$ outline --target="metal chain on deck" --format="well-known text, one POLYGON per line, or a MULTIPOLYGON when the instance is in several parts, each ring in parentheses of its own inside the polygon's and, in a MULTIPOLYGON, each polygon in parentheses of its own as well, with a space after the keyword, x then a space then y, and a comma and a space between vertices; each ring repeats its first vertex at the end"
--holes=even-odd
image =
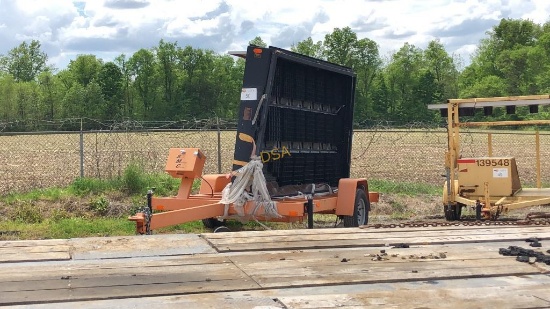
POLYGON ((465 219, 458 221, 421 221, 398 223, 378 224, 380 223, 361 226, 364 228, 394 228, 417 227, 430 227, 453 226, 515 226, 519 225, 523 226, 544 225, 550 225, 550 213, 544 213, 538 212, 536 213, 528 213, 525 219, 513 220, 498 220, 494 221, 490 220, 471 220, 465 219))

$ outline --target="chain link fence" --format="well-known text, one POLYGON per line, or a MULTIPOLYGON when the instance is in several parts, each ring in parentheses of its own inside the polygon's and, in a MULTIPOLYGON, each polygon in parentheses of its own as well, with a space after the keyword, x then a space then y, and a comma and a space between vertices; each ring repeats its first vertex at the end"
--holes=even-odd
MULTIPOLYGON (((120 176, 129 163, 139 163, 147 172, 163 172, 168 151, 172 147, 187 147, 200 148, 207 157, 204 173, 227 173, 231 168, 235 139, 235 122, 213 119, 180 122, 152 123, 141 122, 103 123, 86 119, 79 119, 60 122, 33 123, 33 127, 49 125, 48 130, 32 132, 20 122, 13 126, 0 123, 0 194, 27 191, 31 189, 67 185, 80 176, 105 179, 120 176)), ((363 177, 401 182, 420 183, 440 185, 444 182, 444 154, 447 148, 447 133, 444 127, 420 123, 397 128, 386 124, 378 124, 354 129, 351 177, 363 177)), ((492 137, 493 156, 514 156, 517 160, 520 177, 524 186, 534 185, 536 181, 535 131, 500 130, 496 131, 461 130, 461 157, 479 157, 488 155, 488 132, 492 137)), ((550 154, 550 132, 542 131, 540 135, 541 174, 543 183, 550 184, 550 163, 547 159, 550 154)))

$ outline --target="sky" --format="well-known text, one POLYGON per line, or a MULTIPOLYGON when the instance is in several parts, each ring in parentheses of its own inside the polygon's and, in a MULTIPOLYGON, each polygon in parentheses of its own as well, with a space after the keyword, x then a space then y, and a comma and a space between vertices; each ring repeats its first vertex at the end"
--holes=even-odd
POLYGON ((550 18, 550 1, 544 0, 314 0, 288 0, 266 1, 244 0, 17 0, 0 0, 0 54, 4 55, 24 41, 39 40, 49 59, 49 64, 59 69, 65 68, 69 62, 80 54, 93 54, 105 61, 110 61, 120 54, 130 56, 139 49, 156 47, 161 39, 172 42, 177 42, 178 46, 210 49, 221 54, 236 50, 244 50, 250 41, 258 35, 269 45, 286 48, 311 36, 314 41, 321 41, 336 28, 350 27, 360 38, 368 38, 378 43, 381 56, 386 58, 407 42, 424 49, 429 41, 439 39, 449 54, 460 55, 466 65, 479 42, 493 26, 497 25, 502 18, 528 19, 543 25, 550 18))

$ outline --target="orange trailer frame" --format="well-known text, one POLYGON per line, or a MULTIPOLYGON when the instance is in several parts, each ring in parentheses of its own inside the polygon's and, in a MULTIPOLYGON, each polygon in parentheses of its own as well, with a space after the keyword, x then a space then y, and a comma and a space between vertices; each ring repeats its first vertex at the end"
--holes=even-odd
MULTIPOLYGON (((140 234, 149 234, 154 230, 164 227, 210 218, 218 218, 226 216, 235 219, 238 215, 232 204, 228 205, 227 215, 225 211, 226 205, 220 203, 222 191, 231 180, 228 174, 215 174, 201 175, 207 157, 197 148, 171 148, 169 154, 165 170, 173 177, 182 179, 177 195, 172 197, 154 197, 151 189, 147 194, 148 209, 127 218, 136 223, 136 232, 140 234), (191 194, 193 183, 196 178, 202 179, 198 194, 191 194)), ((313 228, 312 213, 334 214, 338 216, 355 216, 356 190, 361 188, 366 192, 368 201, 366 211, 370 211, 370 203, 378 202, 380 195, 376 192, 369 192, 367 179, 363 178, 346 178, 339 180, 339 185, 337 191, 323 196, 312 196, 308 198, 282 198, 276 200, 279 218, 266 218, 261 208, 254 215, 255 219, 277 222, 301 222, 308 217, 308 227, 313 228)), ((249 201, 244 205, 245 213, 249 214, 254 207, 254 201, 249 201)))

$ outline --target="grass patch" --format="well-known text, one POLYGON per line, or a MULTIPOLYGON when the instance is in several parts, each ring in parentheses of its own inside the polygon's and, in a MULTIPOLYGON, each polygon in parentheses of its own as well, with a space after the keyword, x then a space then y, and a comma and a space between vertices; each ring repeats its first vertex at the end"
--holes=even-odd
POLYGON ((443 187, 429 184, 420 183, 398 182, 385 180, 375 179, 369 179, 368 182, 369 186, 369 190, 375 192, 388 193, 412 196, 425 195, 440 195, 443 187))
POLYGON ((79 237, 102 236, 108 236, 135 235, 135 224, 122 218, 94 218, 90 219, 76 218, 72 218, 68 219, 63 219, 56 222, 47 222, 50 226, 50 238, 72 238, 79 237))
POLYGON ((0 240, 19 239, 63 239, 83 237, 93 237, 135 235, 135 223, 119 218, 92 218, 88 219, 82 218, 69 218, 57 220, 46 220, 32 224, 14 221, 4 221, 0 222, 0 231, 4 232, 0 234, 0 240))
MULTIPOLYGON (((146 204, 145 193, 153 187, 156 196, 172 196, 176 194, 181 180, 173 178, 166 173, 158 174, 147 173, 136 163, 128 166, 123 175, 115 179, 78 178, 65 188, 55 188, 35 190, 26 193, 10 194, 0 198, 0 214, 4 219, 0 224, 0 240, 11 239, 48 239, 57 238, 61 239, 96 236, 114 236, 135 235, 135 223, 127 220, 128 216, 140 211, 146 204)), ((423 212, 412 205, 410 201, 426 200, 425 195, 440 195, 441 188, 437 186, 417 183, 408 183, 371 179, 369 183, 369 190, 394 195, 373 207, 373 215, 385 214, 396 220, 404 219, 423 212)), ((154 230, 153 234, 172 233, 196 233, 211 232, 200 220, 154 230)), ((253 230, 263 230, 264 226, 253 221, 242 223, 231 219, 224 224, 232 231, 253 230)), ((337 218, 333 215, 315 215, 314 219, 316 226, 333 227, 337 218)), ((281 229, 305 227, 305 222, 289 224, 288 223, 260 222, 272 229, 281 229)), ((197 179, 193 185, 193 192, 197 192, 201 181, 197 179)))
POLYGON ((85 177, 81 178, 77 178, 70 184, 69 188, 70 192, 77 196, 83 196, 93 194, 99 194, 116 189, 119 189, 121 185, 120 180, 116 179, 102 179, 94 178, 85 177))
POLYGON ((143 165, 138 162, 131 162, 124 171, 121 181, 121 189, 125 191, 128 195, 142 194, 153 188, 156 195, 164 196, 175 195, 182 180, 172 177, 165 173, 156 173, 154 174, 148 173, 143 169, 143 165))
POLYGON ((40 200, 57 201, 72 194, 67 189, 54 187, 55 188, 37 189, 23 193, 10 193, 0 197, 0 201, 10 204, 19 201, 24 201, 28 202, 40 200))
POLYGON ((204 226, 201 221, 192 221, 194 222, 189 222, 172 226, 170 226, 158 229, 153 231, 153 234, 174 233, 197 233, 210 232, 210 230, 204 227, 204 226))
POLYGON ((73 181, 69 187, 70 192, 76 196, 99 195, 112 191, 117 191, 124 192, 127 196, 141 195, 145 194, 150 188, 155 188, 155 194, 163 196, 175 195, 180 184, 180 180, 176 179, 165 173, 147 173, 137 162, 129 164, 120 178, 108 179, 86 178, 78 178, 73 181))

